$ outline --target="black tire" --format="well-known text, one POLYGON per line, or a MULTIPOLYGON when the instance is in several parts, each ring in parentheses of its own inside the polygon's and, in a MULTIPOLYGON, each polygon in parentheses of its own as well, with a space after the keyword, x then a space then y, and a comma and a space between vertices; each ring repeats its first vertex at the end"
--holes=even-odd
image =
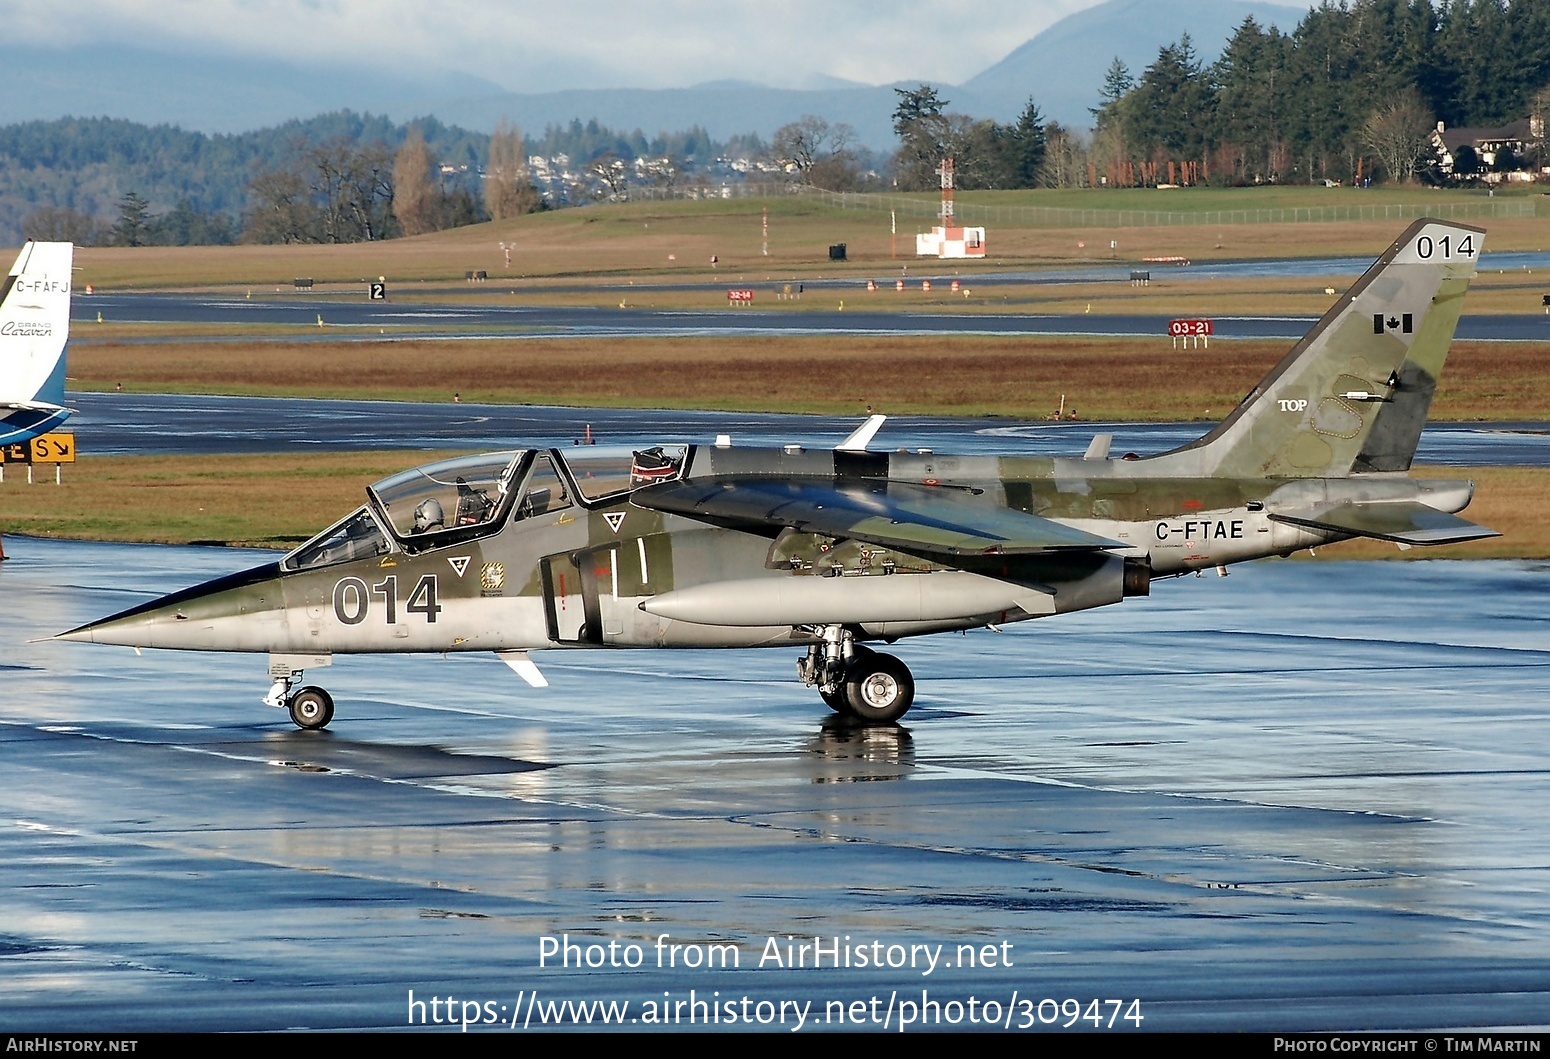
POLYGON ((823 702, 832 710, 839 714, 848 715, 850 711, 848 696, 845 686, 842 684, 832 690, 826 690, 821 684, 818 689, 823 702))
POLYGON ((295 692, 288 701, 288 708, 293 722, 299 727, 306 730, 318 730, 326 727, 330 722, 334 713, 334 703, 330 695, 322 688, 315 686, 306 686, 295 692))
POLYGON ((912 676, 903 662, 891 655, 869 652, 867 656, 858 656, 846 676, 845 689, 850 713, 865 723, 884 724, 897 722, 913 704, 914 684, 912 676))
MULTIPOLYGON (((820 697, 830 709, 841 715, 850 716, 851 710, 845 678, 841 678, 839 684, 828 690, 823 684, 818 685, 820 697)), ((875 652, 861 644, 852 644, 852 657, 851 668, 874 656, 875 652)))

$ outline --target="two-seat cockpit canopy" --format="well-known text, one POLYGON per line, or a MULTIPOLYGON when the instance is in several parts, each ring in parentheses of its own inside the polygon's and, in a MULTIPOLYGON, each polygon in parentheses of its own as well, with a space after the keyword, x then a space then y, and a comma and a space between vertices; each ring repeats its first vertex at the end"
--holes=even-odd
POLYGON ((293 551, 282 562, 282 569, 293 571, 337 564, 400 550, 415 552, 485 536, 514 521, 528 519, 573 506, 594 507, 615 501, 636 489, 682 476, 688 452, 686 444, 643 448, 607 447, 571 454, 558 450, 511 450, 455 458, 401 472, 368 486, 368 504, 293 551))

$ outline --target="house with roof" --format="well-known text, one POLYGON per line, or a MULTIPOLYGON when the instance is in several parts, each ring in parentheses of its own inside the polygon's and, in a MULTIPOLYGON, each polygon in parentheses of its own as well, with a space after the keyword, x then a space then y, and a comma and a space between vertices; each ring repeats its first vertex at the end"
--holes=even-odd
POLYGON ((1536 115, 1504 126, 1491 128, 1448 127, 1440 120, 1429 137, 1437 168, 1446 179, 1477 180, 1490 184, 1506 182, 1531 182, 1537 179, 1550 179, 1550 166, 1536 166, 1532 160, 1544 153, 1544 120, 1536 115))

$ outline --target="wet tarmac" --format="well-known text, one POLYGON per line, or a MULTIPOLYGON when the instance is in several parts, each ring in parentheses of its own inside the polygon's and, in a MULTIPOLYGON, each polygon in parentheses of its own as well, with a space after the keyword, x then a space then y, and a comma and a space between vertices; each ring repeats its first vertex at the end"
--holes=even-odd
POLYGON ((1534 1027, 1550 1024, 1550 707, 1549 565, 1505 562, 1261 563, 1156 585, 1152 597, 1005 630, 902 642, 895 649, 919 677, 919 698, 903 729, 848 730, 793 679, 794 651, 539 653, 552 687, 535 692, 489 656, 354 658, 308 674, 340 701, 332 730, 303 734, 261 703, 264 659, 25 642, 255 561, 246 551, 7 539, 0 600, 0 1026, 26 1031, 378 1027, 469 1018, 530 1027, 579 1017, 561 1001, 629 1003, 622 1019, 715 1019, 711 1027, 801 1028, 970 1028, 989 1019, 1012 1029, 1091 1028, 1090 1015, 1121 1029, 1230 1030, 1534 1027))
MULTIPOLYGON (((832 447, 861 423, 862 415, 850 417, 704 411, 259 398, 221 396, 81 392, 68 395, 76 411, 64 429, 75 432, 83 452, 105 455, 185 453, 206 454, 358 449, 497 449, 515 447, 569 447, 590 430, 600 444, 655 444, 673 440, 712 444, 718 434, 729 434, 737 444, 771 446, 795 443, 832 447)), ((942 452, 1081 456, 1095 433, 1113 434, 1112 453, 1156 454, 1206 434, 1212 423, 1119 423, 1024 421, 993 417, 899 416, 888 419, 874 448, 927 447, 942 452)), ((1418 462, 1454 465, 1550 465, 1550 423, 1541 422, 1427 423, 1418 448, 1418 462)))
MULTIPOLYGON (((380 341, 384 336, 369 329, 395 327, 395 338, 456 340, 556 336, 710 336, 730 333, 768 335, 825 334, 913 335, 950 334, 1034 335, 1077 335, 1157 338, 1168 334, 1169 315, 895 312, 869 309, 865 299, 893 296, 857 290, 849 309, 784 311, 758 309, 678 310, 525 305, 508 285, 507 302, 451 304, 371 302, 362 297, 249 299, 203 294, 102 293, 73 300, 73 321, 143 322, 313 326, 320 318, 328 325, 313 332, 267 336, 272 341, 335 341, 352 338, 380 341)), ((1550 315, 1523 314, 1465 315, 1456 327, 1459 340, 1545 341, 1550 338, 1550 315)), ((1215 334, 1222 338, 1299 339, 1317 318, 1301 316, 1215 316, 1215 334)), ((156 335, 142 341, 163 343, 179 340, 156 335)), ((77 327, 77 341, 90 339, 89 331, 77 327)), ((209 342, 209 337, 191 336, 186 341, 209 342)), ((250 341, 252 336, 233 336, 232 341, 250 341)))

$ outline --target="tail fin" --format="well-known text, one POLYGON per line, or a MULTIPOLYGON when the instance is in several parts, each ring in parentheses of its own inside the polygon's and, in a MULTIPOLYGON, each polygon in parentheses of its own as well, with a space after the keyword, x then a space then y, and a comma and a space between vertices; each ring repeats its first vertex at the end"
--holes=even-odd
POLYGON ((21 441, 54 428, 70 414, 63 406, 65 385, 65 351, 69 327, 73 248, 71 243, 28 242, 22 249, 0 292, 0 444, 21 441))
POLYGON ((1433 220, 1419 220, 1403 234, 1221 424, 1201 439, 1153 459, 1179 463, 1178 474, 1232 477, 1337 477, 1361 471, 1404 471, 1409 468, 1486 234, 1479 228, 1433 220))

